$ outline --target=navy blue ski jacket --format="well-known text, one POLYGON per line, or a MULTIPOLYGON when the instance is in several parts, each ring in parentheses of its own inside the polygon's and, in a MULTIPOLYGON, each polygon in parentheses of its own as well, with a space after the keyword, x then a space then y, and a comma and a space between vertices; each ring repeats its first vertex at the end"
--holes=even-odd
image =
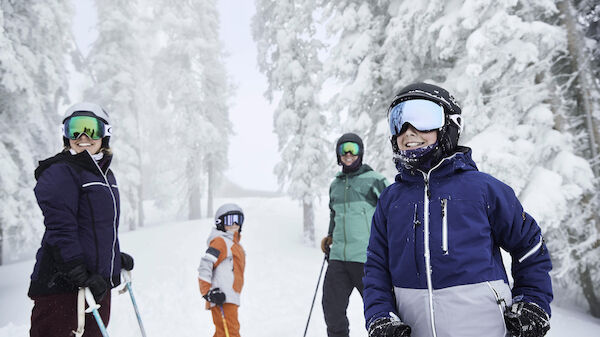
MULTIPOLYGON (((406 317, 414 317, 415 323, 420 325, 424 314, 428 325, 419 336, 435 335, 436 324, 457 324, 459 312, 465 313, 467 320, 476 320, 480 309, 476 298, 465 299, 465 308, 459 306, 463 298, 479 292, 490 294, 483 305, 495 306, 494 320, 503 328, 502 309, 516 297, 539 305, 550 315, 550 303, 553 297, 549 272, 552 266, 539 226, 529 214, 525 213, 513 190, 507 185, 487 174, 479 172, 471 157, 471 149, 459 146, 459 152, 445 159, 428 172, 401 170, 396 177, 396 181, 382 192, 373 217, 364 278, 364 302, 367 327, 374 319, 394 313, 406 322, 406 317), (511 291, 499 248, 511 253, 514 284, 511 291), (496 289, 506 288, 506 296, 496 289), (499 309, 496 302, 505 301, 499 309), (483 285, 478 288, 470 285, 483 285), (411 312, 420 311, 426 314, 411 312)), ((438 331, 453 331, 451 327, 438 327, 438 331)), ((460 330, 454 330, 456 335, 461 335, 460 330)), ((481 335, 486 335, 486 331, 480 331, 481 335)))
POLYGON ((111 288, 120 284, 121 263, 118 236, 119 215, 120 209, 118 188, 114 175, 109 168, 112 156, 106 154, 98 164, 86 150, 73 156, 69 151, 65 151, 41 162, 35 172, 37 183, 34 189, 38 204, 42 211, 44 218, 45 231, 37 254, 28 294, 31 297, 50 294, 65 293, 77 290, 65 274, 76 265, 84 263, 90 274, 100 274, 111 288))

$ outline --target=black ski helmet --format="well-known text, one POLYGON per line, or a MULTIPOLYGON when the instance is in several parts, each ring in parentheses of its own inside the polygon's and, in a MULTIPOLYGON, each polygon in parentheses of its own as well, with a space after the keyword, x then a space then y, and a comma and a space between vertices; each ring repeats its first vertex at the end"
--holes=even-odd
MULTIPOLYGON (((417 166, 421 163, 432 158, 435 165, 444 157, 450 155, 455 152, 463 126, 460 107, 453 96, 446 90, 438 86, 420 82, 411 84, 401 89, 399 93, 394 98, 388 109, 388 121, 390 116, 390 110, 401 102, 412 99, 423 99, 430 100, 441 105, 444 110, 444 125, 438 130, 437 137, 437 147, 428 155, 412 164, 417 166)), ((390 139, 395 157, 395 161, 401 160, 399 148, 396 141, 398 134, 392 134, 390 139)))
POLYGON ((241 221, 237 224, 240 226, 239 231, 241 233, 243 223, 244 215, 242 208, 236 204, 232 203, 227 203, 219 207, 215 213, 215 218, 214 216, 215 224, 216 228, 221 231, 226 231, 225 228, 224 217, 228 215, 236 214, 241 216, 241 221))
MULTIPOLYGON (((67 109, 63 117, 62 123, 64 124, 69 118, 76 116, 89 116, 96 117, 106 125, 110 127, 110 119, 108 113, 102 107, 97 104, 88 102, 81 102, 73 105, 67 109)), ((101 148, 109 149, 110 136, 105 136, 102 140, 101 148)), ((69 147, 69 139, 63 135, 63 143, 65 147, 69 147)))
POLYGON ((358 144, 359 148, 358 158, 359 164, 362 164, 362 161, 364 153, 364 147, 362 139, 356 134, 354 133, 345 133, 337 141, 335 149, 337 160, 338 165, 342 165, 341 157, 339 153, 339 149, 340 145, 346 142, 353 142, 358 144))

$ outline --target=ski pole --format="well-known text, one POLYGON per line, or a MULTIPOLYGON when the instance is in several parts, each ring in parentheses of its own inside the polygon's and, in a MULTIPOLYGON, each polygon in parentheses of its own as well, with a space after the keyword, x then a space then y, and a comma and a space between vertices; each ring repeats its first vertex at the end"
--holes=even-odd
POLYGON ((93 295, 88 287, 86 287, 85 290, 85 298, 88 304, 88 309, 85 310, 86 313, 92 313, 97 323, 103 337, 108 337, 108 332, 107 334, 106 328, 98 311, 99 306, 96 302, 93 295))
POLYGON ((318 280, 317 284, 310 309, 308 318, 303 336, 305 337, 306 335, 310 320, 316 297, 322 273, 325 263, 325 262, 327 259, 327 255, 325 255, 323 261, 320 271, 318 280))
POLYGON ((223 306, 221 305, 219 305, 220 311, 221 311, 222 319, 226 336, 227 337, 229 337, 228 326, 227 328, 226 318, 224 312, 223 306))
POLYGON ((131 281, 131 272, 127 270, 122 270, 122 276, 125 282, 125 286, 127 290, 129 293, 135 312, 140 330, 143 337, 147 337, 145 331, 139 310, 132 290, 131 281))

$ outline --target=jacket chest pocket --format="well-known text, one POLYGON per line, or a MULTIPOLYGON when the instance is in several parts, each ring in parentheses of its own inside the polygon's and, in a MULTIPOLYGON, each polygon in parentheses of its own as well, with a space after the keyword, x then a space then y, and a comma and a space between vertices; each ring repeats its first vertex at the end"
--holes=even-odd
POLYGON ((482 240, 489 240, 489 225, 485 211, 480 202, 474 200, 460 199, 456 199, 449 197, 440 198, 438 208, 431 211, 439 215, 431 229, 433 238, 436 245, 439 243, 440 251, 443 256, 449 255, 457 253, 456 247, 472 246, 481 244, 482 240))

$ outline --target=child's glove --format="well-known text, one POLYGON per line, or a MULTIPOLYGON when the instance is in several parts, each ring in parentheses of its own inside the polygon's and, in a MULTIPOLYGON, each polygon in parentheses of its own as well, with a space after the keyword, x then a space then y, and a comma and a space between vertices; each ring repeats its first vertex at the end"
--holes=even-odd
POLYGON ((507 328, 512 337, 541 337, 545 335, 550 328, 548 314, 541 308, 537 304, 528 302, 515 302, 505 311, 504 316, 507 328))
POLYGON ((217 305, 221 305, 225 302, 226 296, 220 289, 221 288, 214 288, 209 291, 204 297, 207 301, 213 303, 217 305))
POLYGON ((402 322, 399 318, 395 317, 383 317, 377 319, 369 325, 368 334, 369 337, 410 337, 411 333, 411 328, 407 325, 402 322))

